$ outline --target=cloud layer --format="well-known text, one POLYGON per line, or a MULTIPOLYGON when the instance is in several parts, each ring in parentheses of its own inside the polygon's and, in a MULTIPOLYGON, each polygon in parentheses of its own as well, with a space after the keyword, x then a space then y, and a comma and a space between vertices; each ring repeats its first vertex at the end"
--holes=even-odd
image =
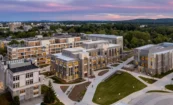
POLYGON ((9 21, 28 20, 124 20, 140 18, 150 18, 154 19, 159 18, 173 18, 173 13, 172 15, 173 7, 173 1, 171 0, 0 0, 0 21, 4 21, 11 20, 9 21))

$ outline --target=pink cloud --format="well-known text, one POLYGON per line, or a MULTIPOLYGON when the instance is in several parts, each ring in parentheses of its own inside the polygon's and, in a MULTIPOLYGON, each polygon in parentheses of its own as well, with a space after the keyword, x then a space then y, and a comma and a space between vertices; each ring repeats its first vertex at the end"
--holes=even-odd
POLYGON ((123 8, 136 9, 169 9, 173 7, 165 6, 132 6, 128 5, 124 6, 125 5, 121 6, 108 4, 103 4, 105 5, 99 5, 99 7, 110 8, 123 8))
POLYGON ((62 12, 67 11, 82 10, 86 10, 91 8, 79 6, 73 6, 61 4, 55 3, 48 3, 46 4, 41 4, 44 6, 37 6, 39 7, 33 6, 19 5, 21 6, 17 5, 6 4, 4 5, 5 4, 0 4, 0 10, 2 11, 9 10, 19 12, 62 12))
POLYGON ((50 7, 58 7, 62 5, 55 3, 54 3, 48 3, 47 6, 50 7))
POLYGON ((173 5, 173 1, 171 1, 167 4, 172 5, 173 5))
MULTIPOLYGON (((137 15, 132 16, 130 15, 124 15, 114 14, 103 13, 99 14, 88 15, 80 16, 76 16, 74 15, 69 17, 68 19, 68 17, 64 20, 109 20, 113 21, 124 20, 139 19, 147 18, 150 19, 166 18, 173 18, 173 16, 169 15, 159 15, 151 14, 137 15)), ((59 19, 63 19, 60 17, 56 18, 59 19)))

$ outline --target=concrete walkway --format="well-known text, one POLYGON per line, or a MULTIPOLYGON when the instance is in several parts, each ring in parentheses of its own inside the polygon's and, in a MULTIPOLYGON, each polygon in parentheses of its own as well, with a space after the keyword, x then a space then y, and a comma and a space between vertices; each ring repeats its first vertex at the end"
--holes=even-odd
POLYGON ((110 67, 112 68, 108 70, 110 71, 108 72, 104 75, 99 77, 99 76, 95 79, 91 81, 93 82, 89 85, 87 90, 83 98, 83 100, 77 105, 96 105, 96 104, 92 102, 93 97, 97 87, 99 83, 100 83, 115 73, 116 71, 120 70, 123 66, 127 64, 133 60, 133 57, 130 58, 126 61, 122 63, 116 67, 110 67))
MULTIPOLYGON (((147 91, 152 90, 165 90, 164 86, 171 83, 171 78, 173 77, 173 73, 161 79, 153 78, 157 80, 158 81, 153 84, 149 84, 144 81, 143 80, 139 78, 139 76, 143 76, 144 77, 153 79, 152 77, 141 74, 136 73, 134 72, 126 71, 121 68, 125 65, 126 65, 133 60, 133 56, 126 61, 122 63, 116 67, 112 67, 111 65, 108 65, 108 67, 112 68, 105 74, 102 76, 98 76, 98 73, 102 71, 96 71, 94 73, 96 78, 91 79, 87 79, 86 81, 80 83, 74 84, 57 84, 53 83, 53 87, 56 93, 57 93, 57 97, 66 105, 98 105, 94 103, 93 104, 92 100, 97 87, 101 82, 108 78, 116 72, 116 71, 121 70, 129 73, 145 84, 147 85, 147 87, 140 91, 133 93, 119 101, 113 104, 114 105, 116 105, 118 103, 124 103, 128 104, 134 100, 138 97, 139 97, 147 92, 147 91), (68 98, 68 95, 66 95, 67 92, 71 90, 71 88, 78 84, 81 84, 87 82, 90 81, 91 83, 88 87, 88 88, 81 102, 75 102, 68 98), (65 93, 60 89, 60 86, 69 86, 69 87, 65 93)), ((43 83, 47 85, 49 80, 53 81, 50 79, 45 79, 47 80, 43 83)), ((105 70, 101 70, 103 71, 105 70)), ((168 89, 167 91, 169 91, 168 89)))
MULTIPOLYGON (((172 91, 165 89, 165 85, 169 84, 173 81, 171 80, 173 76, 173 73, 170 74, 166 76, 161 79, 157 79, 159 80, 154 83, 146 86, 149 86, 140 91, 133 93, 130 95, 126 97, 119 101, 118 102, 129 103, 142 95, 151 90, 162 90, 172 92, 172 91)), ((134 75, 136 73, 130 72, 129 73, 136 77, 139 77, 134 75)), ((117 103, 116 101, 116 103, 112 104, 115 105, 117 103)))
POLYGON ((130 105, 172 105, 173 101, 173 94, 171 93, 146 93, 148 94, 144 94, 142 95, 136 99, 130 102, 130 105))

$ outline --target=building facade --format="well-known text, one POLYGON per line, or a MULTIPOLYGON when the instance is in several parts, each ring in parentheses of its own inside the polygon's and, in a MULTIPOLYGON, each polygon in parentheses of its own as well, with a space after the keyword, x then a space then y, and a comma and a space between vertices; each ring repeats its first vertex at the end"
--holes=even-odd
POLYGON ((84 35, 88 38, 87 39, 95 41, 98 40, 105 40, 109 42, 110 43, 115 44, 119 44, 121 47, 121 51, 123 51, 123 36, 110 35, 100 34, 87 34, 89 35, 84 35))
POLYGON ((7 52, 8 58, 9 60, 18 59, 36 58, 37 58, 37 62, 39 66, 44 66, 42 65, 50 64, 50 59, 48 55, 62 52, 63 49, 66 48, 80 47, 81 46, 83 42, 87 41, 89 40, 81 40, 80 37, 64 38, 65 37, 58 38, 55 37, 51 38, 45 38, 37 39, 39 38, 31 39, 25 39, 23 45, 8 45, 7 48, 7 52))
POLYGON ((63 50, 62 53, 57 54, 53 54, 51 57, 51 70, 55 70, 57 72, 56 75, 67 82, 72 81, 76 79, 81 78, 93 76, 93 71, 99 69, 101 69, 107 67, 107 64, 112 64, 117 62, 120 58, 120 52, 121 46, 118 44, 109 44, 109 42, 108 41, 101 40, 97 41, 83 42, 82 47, 74 48, 68 48, 63 50))
POLYGON ((19 96, 20 100, 20 101, 25 100, 31 99, 37 97, 41 95, 41 76, 39 75, 40 69, 36 66, 34 61, 27 60, 21 59, 22 60, 17 60, 7 61, 1 62, 1 71, 3 71, 4 76, 4 80, 5 88, 7 88, 9 90, 13 97, 15 96, 19 96))
POLYGON ((152 44, 144 46, 134 49, 134 63, 137 67, 140 72, 144 72, 151 75, 161 75, 159 74, 164 73, 168 71, 173 69, 173 43, 160 43, 162 44, 154 45, 152 44))

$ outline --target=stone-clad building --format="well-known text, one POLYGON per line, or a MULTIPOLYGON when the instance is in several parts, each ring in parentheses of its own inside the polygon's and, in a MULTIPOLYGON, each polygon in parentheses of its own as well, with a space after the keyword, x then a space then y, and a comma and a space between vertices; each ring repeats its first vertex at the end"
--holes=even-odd
POLYGON ((139 68, 137 69, 142 72, 146 72, 148 74, 152 75, 164 73, 168 71, 173 69, 173 43, 160 43, 162 44, 155 45, 151 44, 134 49, 134 61, 135 65, 139 68))
POLYGON ((119 60, 120 56, 120 52, 121 46, 117 44, 109 44, 109 42, 108 41, 100 40, 99 41, 95 41, 85 42, 83 43, 82 47, 74 48, 68 48, 63 50, 62 53, 57 54, 53 54, 51 58, 51 70, 55 70, 57 71, 56 75, 60 78, 68 82, 76 79, 85 77, 86 76, 88 77, 93 75, 93 71, 99 69, 104 68, 109 64, 115 63, 119 60))
POLYGON ((40 69, 40 68, 35 65, 35 60, 31 60, 21 59, 20 60, 2 61, 0 63, 0 72, 3 76, 3 78, 4 88, 8 89, 13 97, 15 96, 19 96, 19 98, 21 101, 31 99, 37 97, 41 95, 41 87, 42 83, 41 82, 42 78, 40 74, 39 75, 40 69))
POLYGON ((81 46, 83 42, 88 41, 90 40, 82 40, 80 39, 82 38, 78 37, 60 36, 59 37, 55 37, 37 38, 32 38, 24 39, 24 44, 14 45, 8 45, 7 48, 7 52, 8 58, 9 60, 20 59, 36 58, 37 60, 37 65, 41 66, 48 65, 50 64, 50 60, 49 55, 57 53, 61 53, 62 51, 62 49, 69 48, 79 47, 81 46))
POLYGON ((121 47, 121 53, 123 50, 123 36, 118 36, 120 35, 116 36, 118 35, 112 35, 98 34, 89 34, 84 36, 88 37, 87 38, 87 39, 95 41, 98 40, 105 40, 109 42, 110 43, 115 44, 119 44, 121 47))

